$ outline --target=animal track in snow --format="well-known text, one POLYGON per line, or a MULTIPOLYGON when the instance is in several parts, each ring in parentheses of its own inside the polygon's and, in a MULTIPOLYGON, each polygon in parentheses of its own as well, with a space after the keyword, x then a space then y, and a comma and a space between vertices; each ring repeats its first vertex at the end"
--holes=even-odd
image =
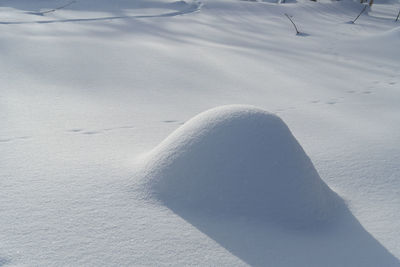
POLYGON ((25 140, 31 138, 31 136, 19 136, 19 137, 3 138, 0 139, 0 143, 6 143, 19 140, 25 140))
POLYGON ((329 100, 331 101, 327 101, 326 104, 333 105, 337 104, 338 102, 334 100, 329 100))
POLYGON ((104 128, 103 131, 110 131, 122 129, 130 129, 135 127, 131 125, 128 125, 126 126, 113 127, 109 128, 104 128))
POLYGON ((85 135, 93 135, 102 133, 115 130, 130 129, 135 127, 132 125, 125 125, 123 126, 113 127, 100 129, 98 130, 87 130, 80 128, 74 128, 66 130, 66 132, 73 133, 75 133, 85 135))
POLYGON ((71 132, 76 132, 74 133, 79 132, 80 132, 83 130, 81 129, 71 129, 66 131, 71 132))
POLYGON ((87 135, 92 135, 101 133, 101 131, 85 131, 81 133, 87 135))

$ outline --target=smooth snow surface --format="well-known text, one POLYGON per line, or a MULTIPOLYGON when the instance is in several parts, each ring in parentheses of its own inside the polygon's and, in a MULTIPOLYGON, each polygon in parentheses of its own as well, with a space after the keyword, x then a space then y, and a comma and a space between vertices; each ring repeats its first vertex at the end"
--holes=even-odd
POLYGON ((399 0, 379 0, 353 24, 346 23, 355 18, 364 6, 357 0, 291 0, 279 5, 275 0, 250 1, 230 0, 75 0, 0 0, 0 265, 21 266, 307 266, 400 266, 400 82, 399 23, 394 21, 400 8, 399 0), (218 111, 213 122, 214 126, 228 125, 236 131, 211 126, 207 120, 198 125, 188 121, 197 114, 215 107, 240 103, 255 106, 278 115, 290 128, 291 134, 279 119, 262 111, 241 112, 237 121, 226 111, 218 111), (279 163, 293 166, 273 170, 282 174, 295 173, 299 184, 308 186, 301 190, 273 178, 264 180, 256 192, 271 191, 267 196, 240 194, 262 182, 254 178, 271 169, 272 161, 262 162, 255 154, 278 161, 277 155, 285 156, 279 163), (214 181, 218 186, 195 179, 216 171, 221 172, 214 181), (173 201, 188 194, 183 185, 193 192, 192 202, 173 201), (246 119, 254 116, 272 127, 262 127, 246 119), (247 184, 239 178, 242 171, 254 174, 247 184), (285 13, 291 16, 302 34, 297 36, 285 13), (192 182, 207 188, 207 192, 196 191, 192 182), (142 171, 144 161, 154 174, 142 171), (204 149, 187 141, 208 144, 204 149), (325 184, 339 195, 334 198, 325 184), (268 198, 275 202, 253 203, 268 198), (255 147, 253 153, 246 147, 247 143, 255 147), (209 151, 225 153, 223 158, 209 151), (198 129, 189 136, 185 130, 198 129), (220 190, 224 198, 215 200, 220 190), (219 162, 218 166, 208 167, 211 162, 219 162), (303 149, 313 162, 317 175, 303 149), (260 130, 269 136, 258 136, 260 130), (178 134, 182 139, 172 142, 178 134), (284 150, 297 151, 288 155, 284 150), (271 143, 276 137, 281 143, 271 143), (292 211, 297 204, 301 210, 292 211))
POLYGON ((277 116, 251 106, 224 106, 204 112, 190 120, 173 133, 147 156, 144 171, 150 192, 173 209, 185 208, 198 212, 210 212, 214 214, 229 216, 241 216, 303 227, 323 221, 335 215, 337 208, 341 204, 338 198, 320 178, 312 163, 283 121, 277 116))

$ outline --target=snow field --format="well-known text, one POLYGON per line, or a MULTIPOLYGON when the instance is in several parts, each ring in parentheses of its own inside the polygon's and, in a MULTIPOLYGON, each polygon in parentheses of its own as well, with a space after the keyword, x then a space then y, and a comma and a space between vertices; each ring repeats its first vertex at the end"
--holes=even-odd
MULTIPOLYGON (((60 0, 54 1, 2 0, 0 4, 0 215, 0 265, 57 266, 139 265, 280 266, 399 266, 400 248, 400 199, 399 100, 400 72, 398 46, 398 23, 393 22, 399 7, 398 1, 378 2, 353 25, 345 23, 355 18, 363 6, 352 1, 322 2, 301 1, 279 5, 275 3, 225 0, 206 1, 191 10, 193 2, 155 1, 79 1, 66 8, 40 16, 29 12, 42 12, 66 3, 60 0), (143 198, 141 169, 137 162, 183 124, 201 112, 218 106, 237 103, 253 105, 277 114, 290 127, 293 137, 287 132, 285 141, 295 138, 313 162, 321 180, 342 198, 348 206, 336 222, 318 227, 289 227, 280 224, 286 214, 271 223, 254 215, 239 216, 223 201, 219 209, 230 216, 203 216, 186 207, 172 205, 168 193, 169 185, 155 183, 146 188, 156 190, 151 198, 143 198), (283 13, 291 14, 304 36, 295 36, 292 26, 283 13), (186 10, 196 11, 181 15, 186 10)), ((183 172, 174 162, 164 178, 171 177, 172 170, 183 172)), ((155 148, 166 155, 172 151, 169 146, 155 148)), ((148 163, 159 171, 164 166, 148 163)), ((223 189, 231 185, 220 180, 223 189)), ((304 154, 297 152, 298 159, 305 159, 304 154)), ((176 191, 178 197, 186 191, 176 191)), ((210 150, 221 147, 209 145, 210 150)), ((194 162, 192 169, 200 169, 194 162)), ((312 208, 320 207, 314 202, 312 208)))

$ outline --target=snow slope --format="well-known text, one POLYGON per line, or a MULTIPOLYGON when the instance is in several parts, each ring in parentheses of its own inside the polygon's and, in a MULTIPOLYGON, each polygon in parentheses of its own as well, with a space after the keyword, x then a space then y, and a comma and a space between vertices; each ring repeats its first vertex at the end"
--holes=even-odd
POLYGON ((347 24, 363 8, 357 2, 301 1, 280 5, 270 2, 219 0, 197 2, 151 1, 78 1, 69 7, 41 15, 34 14, 64 5, 69 1, 29 0, 0 0, 0 194, 0 265, 59 266, 131 265, 284 266, 399 266, 400 250, 400 167, 400 119, 399 112, 400 56, 397 43, 399 23, 393 22, 400 5, 398 1, 377 2, 367 14, 363 14, 354 25, 347 24), (217 106, 236 103, 254 105, 277 114, 283 119, 314 164, 322 180, 346 202, 348 209, 337 223, 305 230, 264 223, 241 215, 231 219, 199 215, 183 209, 178 210, 143 196, 140 164, 144 156, 184 122, 203 111, 217 106), (304 36, 295 36, 292 26, 283 13, 291 14, 304 36))

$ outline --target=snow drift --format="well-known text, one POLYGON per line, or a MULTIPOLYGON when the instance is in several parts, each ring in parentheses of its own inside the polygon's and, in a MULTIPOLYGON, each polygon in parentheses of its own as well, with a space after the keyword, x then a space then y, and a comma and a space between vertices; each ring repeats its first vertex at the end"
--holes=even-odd
POLYGON ((146 191, 172 209, 188 209, 195 212, 228 216, 238 216, 299 225, 304 225, 328 219, 333 213, 340 201, 336 194, 321 180, 312 163, 283 121, 277 116, 255 107, 234 105, 215 108, 207 111, 195 117, 176 130, 148 155, 145 162, 146 191))

